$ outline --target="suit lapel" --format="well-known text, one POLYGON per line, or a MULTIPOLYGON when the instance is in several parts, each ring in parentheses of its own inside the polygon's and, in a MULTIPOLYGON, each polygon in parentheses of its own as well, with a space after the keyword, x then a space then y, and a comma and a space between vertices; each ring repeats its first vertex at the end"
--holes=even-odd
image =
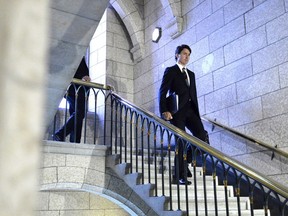
MULTIPOLYGON (((184 85, 187 89, 188 87, 186 83, 185 79, 182 73, 182 72, 177 64, 175 64, 175 69, 177 74, 177 78, 183 81, 180 81, 183 83, 183 87, 184 85)), ((188 74, 191 81, 191 76, 190 76, 188 72, 188 74)))

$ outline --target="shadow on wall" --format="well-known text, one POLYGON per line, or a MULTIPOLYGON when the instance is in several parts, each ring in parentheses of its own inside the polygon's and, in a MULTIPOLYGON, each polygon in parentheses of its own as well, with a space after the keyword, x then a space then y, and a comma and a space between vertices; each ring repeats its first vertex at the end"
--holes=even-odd
POLYGON ((52 1, 50 8, 51 20, 51 38, 49 54, 49 71, 47 87, 47 94, 46 104, 50 104, 47 108, 45 119, 47 128, 52 121, 54 116, 57 111, 58 105, 61 100, 68 85, 72 78, 81 59, 85 54, 87 48, 102 16, 109 3, 109 0, 95 1, 82 1, 72 6, 67 11, 67 7, 65 3, 70 3, 66 0, 62 1, 52 1))
POLYGON ((129 92, 128 93, 127 83, 121 81, 121 78, 118 79, 120 80, 116 80, 111 77, 108 77, 107 75, 106 83, 107 81, 107 85, 109 85, 115 88, 114 89, 114 90, 116 94, 118 94, 125 99, 130 101, 131 102, 132 102, 128 96, 129 92))

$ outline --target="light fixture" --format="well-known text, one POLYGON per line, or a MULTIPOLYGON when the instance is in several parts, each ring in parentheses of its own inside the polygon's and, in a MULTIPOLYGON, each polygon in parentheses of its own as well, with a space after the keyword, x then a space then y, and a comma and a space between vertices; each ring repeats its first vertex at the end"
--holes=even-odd
POLYGON ((162 31, 160 27, 156 27, 153 32, 152 35, 152 41, 156 43, 158 43, 159 39, 160 40, 162 33, 162 31))

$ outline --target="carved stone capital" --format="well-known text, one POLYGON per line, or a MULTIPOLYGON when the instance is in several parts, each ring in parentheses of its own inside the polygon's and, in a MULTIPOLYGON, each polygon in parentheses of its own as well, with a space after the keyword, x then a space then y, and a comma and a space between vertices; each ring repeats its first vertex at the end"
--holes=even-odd
POLYGON ((144 55, 143 50, 143 45, 141 46, 140 44, 136 44, 133 48, 130 49, 131 54, 132 53, 134 61, 139 62, 142 60, 144 55))
POLYGON ((171 19, 168 23, 166 27, 167 31, 168 29, 169 36, 173 39, 174 39, 181 35, 183 30, 183 18, 181 17, 175 17, 171 19))

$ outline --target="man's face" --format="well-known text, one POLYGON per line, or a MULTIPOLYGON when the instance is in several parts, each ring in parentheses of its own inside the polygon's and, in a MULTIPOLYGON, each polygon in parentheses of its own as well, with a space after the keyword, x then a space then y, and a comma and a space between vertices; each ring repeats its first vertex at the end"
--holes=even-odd
POLYGON ((184 66, 185 65, 189 62, 190 57, 190 53, 188 49, 184 48, 180 53, 181 54, 176 54, 177 60, 178 63, 184 66))

